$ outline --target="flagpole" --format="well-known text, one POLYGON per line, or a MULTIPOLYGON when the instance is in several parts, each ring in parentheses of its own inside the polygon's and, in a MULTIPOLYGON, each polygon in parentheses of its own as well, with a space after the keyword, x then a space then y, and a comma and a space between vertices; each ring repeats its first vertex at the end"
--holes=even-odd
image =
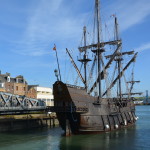
POLYGON ((61 76, 59 63, 58 59, 57 50, 55 49, 57 61, 59 74, 60 78, 60 82, 61 80, 61 76))

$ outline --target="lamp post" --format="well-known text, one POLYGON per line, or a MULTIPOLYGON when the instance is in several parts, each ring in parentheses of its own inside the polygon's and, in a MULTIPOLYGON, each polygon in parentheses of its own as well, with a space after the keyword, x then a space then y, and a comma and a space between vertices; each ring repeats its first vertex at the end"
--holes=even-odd
MULTIPOLYGON (((54 73, 55 71, 57 72, 57 80, 59 75, 60 78, 60 82, 61 80, 61 76, 59 64, 57 52, 55 43, 54 46, 53 50, 56 52, 57 66, 58 64, 58 71, 55 70, 57 69, 55 69, 54 73), (59 74, 58 73, 59 70, 59 74)), ((55 74, 56 76, 56 73, 55 74)))
POLYGON ((57 76, 57 81, 59 81, 58 74, 58 70, 56 68, 54 71, 56 78, 57 76))

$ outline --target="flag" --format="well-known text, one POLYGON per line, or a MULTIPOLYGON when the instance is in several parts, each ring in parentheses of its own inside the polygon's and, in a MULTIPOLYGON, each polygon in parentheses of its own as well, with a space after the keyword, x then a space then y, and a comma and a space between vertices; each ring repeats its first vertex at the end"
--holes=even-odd
POLYGON ((53 50, 56 50, 56 45, 54 44, 53 50))
POLYGON ((109 17, 117 17, 115 16, 117 15, 113 14, 109 17))

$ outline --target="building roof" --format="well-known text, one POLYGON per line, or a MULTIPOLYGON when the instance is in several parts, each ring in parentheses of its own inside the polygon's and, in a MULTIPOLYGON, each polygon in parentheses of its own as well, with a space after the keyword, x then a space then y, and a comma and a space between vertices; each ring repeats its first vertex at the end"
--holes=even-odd
POLYGON ((30 90, 30 89, 38 86, 40 85, 28 85, 28 90, 30 90))
POLYGON ((22 75, 20 75, 15 78, 11 77, 10 74, 11 73, 1 74, 1 70, 0 72, 0 81, 3 82, 7 82, 9 76, 10 78, 10 82, 15 83, 23 83, 27 84, 27 82, 22 75))
POLYGON ((16 78, 20 78, 23 79, 25 78, 21 75, 17 75, 19 76, 16 76, 16 78))
POLYGON ((38 91, 39 91, 52 92, 52 88, 46 87, 42 87, 38 86, 34 88, 38 91))

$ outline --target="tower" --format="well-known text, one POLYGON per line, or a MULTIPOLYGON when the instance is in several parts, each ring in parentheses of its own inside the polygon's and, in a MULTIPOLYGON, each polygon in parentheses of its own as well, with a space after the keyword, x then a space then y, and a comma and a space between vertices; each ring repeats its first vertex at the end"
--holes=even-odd
POLYGON ((148 90, 146 90, 146 99, 145 100, 147 105, 148 103, 148 90))

